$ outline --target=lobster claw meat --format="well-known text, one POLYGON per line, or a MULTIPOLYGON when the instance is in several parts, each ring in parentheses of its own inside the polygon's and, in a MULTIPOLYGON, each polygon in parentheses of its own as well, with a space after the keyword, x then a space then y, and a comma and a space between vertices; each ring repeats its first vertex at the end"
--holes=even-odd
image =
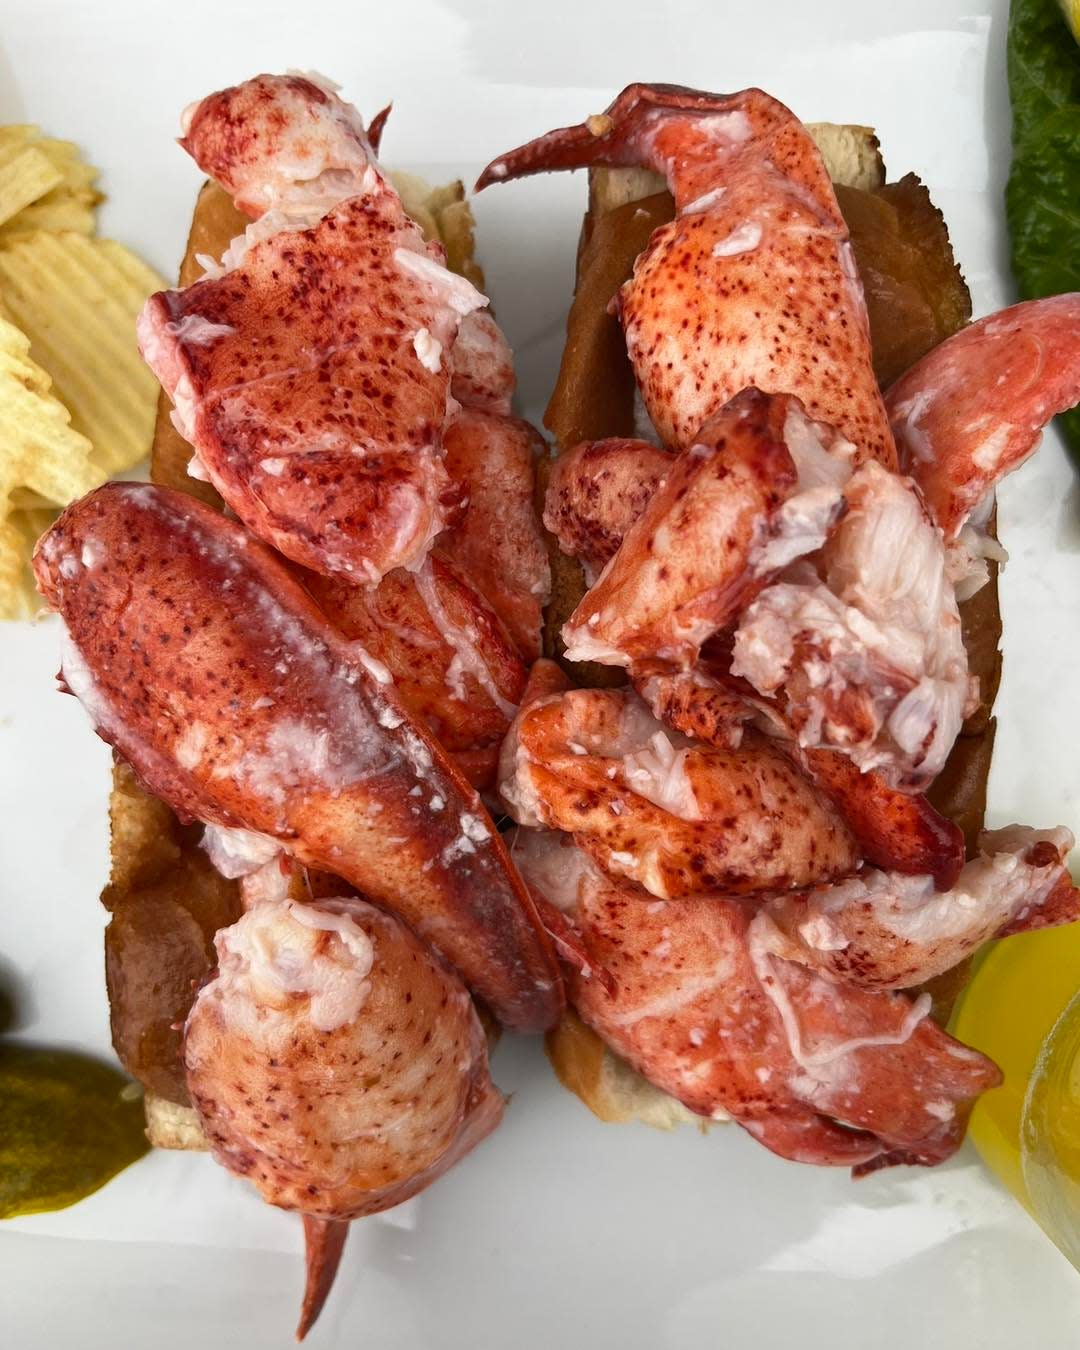
POLYGON ((302 1341, 318 1318, 332 1287, 343 1253, 349 1230, 349 1222, 305 1214, 303 1220, 305 1251, 305 1286, 300 1315, 296 1331, 296 1340, 302 1341))
POLYGON ((189 497, 150 485, 111 483, 71 506, 37 545, 35 567, 39 588, 67 625, 62 679, 84 704, 97 730, 132 766, 146 785, 184 817, 268 835, 304 864, 335 874, 396 913, 439 950, 503 1022, 521 1030, 540 1030, 556 1020, 562 997, 557 961, 541 922, 481 801, 424 727, 410 717, 382 665, 337 633, 280 560, 239 526, 189 497))
POLYGON ((721 96, 672 85, 633 84, 622 91, 603 114, 576 126, 553 131, 493 161, 481 174, 477 189, 529 174, 594 165, 643 166, 663 174, 675 198, 676 219, 656 230, 619 294, 618 304, 636 380, 650 417, 665 444, 681 450, 692 444, 706 421, 746 386, 794 395, 818 418, 833 425, 856 446, 857 461, 869 457, 895 468, 895 448, 872 367, 868 317, 849 236, 822 159, 806 127, 783 104, 756 88, 721 96))
POLYGON ((968 519, 1000 479, 1020 466, 1038 446, 1042 431, 1051 418, 1080 402, 1080 292, 1020 303, 974 322, 934 348, 891 386, 885 400, 903 466, 919 486, 935 521, 949 542, 956 540, 968 519))

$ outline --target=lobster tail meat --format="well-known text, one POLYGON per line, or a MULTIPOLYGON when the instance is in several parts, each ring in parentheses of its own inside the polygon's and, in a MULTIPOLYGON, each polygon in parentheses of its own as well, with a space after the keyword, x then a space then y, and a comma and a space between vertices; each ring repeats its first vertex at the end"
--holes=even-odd
POLYGON ((434 944, 508 1026, 540 1030, 557 1017, 561 997, 557 966, 548 939, 481 801, 423 726, 410 717, 383 666, 336 632, 282 562, 243 529, 191 498, 149 485, 113 483, 74 504, 41 540, 34 559, 39 588, 69 626, 62 677, 87 708, 98 732, 128 760, 148 787, 183 816, 267 835, 306 864, 336 874, 397 913, 434 944))
MULTIPOLYGON (((559 897, 595 962, 611 974, 615 990, 566 967, 571 1001, 585 1022, 650 1081, 705 1118, 730 1116, 773 1151, 798 1162, 863 1167, 903 1161, 931 1165, 949 1157, 962 1143, 966 1107, 977 1094, 1001 1080, 993 1063, 955 1041, 928 1019, 929 999, 857 988, 786 958, 783 938, 769 917, 723 896, 702 895, 664 904, 640 888, 606 877, 586 861, 574 873, 574 895, 559 897)), ((515 853, 529 882, 542 892, 548 875, 543 850, 523 847, 515 853)))

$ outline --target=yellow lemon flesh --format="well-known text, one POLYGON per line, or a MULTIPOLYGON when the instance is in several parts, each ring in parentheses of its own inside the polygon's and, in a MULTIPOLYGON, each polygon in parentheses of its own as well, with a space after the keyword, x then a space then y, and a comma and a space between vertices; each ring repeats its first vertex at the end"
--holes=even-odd
POLYGON ((982 1095, 972 1114, 969 1133, 985 1162, 1025 1205, 1030 1205, 1021 1169, 1020 1135, 1025 1096, 1041 1047, 1063 1011, 1080 988, 1080 923, 1012 937, 992 945, 980 962, 952 1020, 951 1030, 960 1040, 984 1052, 1000 1066, 1004 1074, 1004 1085, 982 1095))
POLYGON ((1028 1090, 1022 1126, 1022 1173, 1031 1208, 1047 1232, 1080 1270, 1080 994, 1065 1011, 1042 1048, 1028 1090))

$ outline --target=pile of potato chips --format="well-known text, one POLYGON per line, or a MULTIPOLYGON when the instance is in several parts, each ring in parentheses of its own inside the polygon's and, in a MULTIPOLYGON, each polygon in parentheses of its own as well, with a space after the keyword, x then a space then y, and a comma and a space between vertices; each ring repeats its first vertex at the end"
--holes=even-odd
POLYGON ((32 544, 60 508, 114 474, 131 469, 149 452, 158 388, 138 354, 134 321, 147 296, 164 285, 151 269, 119 243, 94 237, 100 195, 93 186, 98 171, 83 161, 75 145, 45 136, 36 126, 0 126, 0 619, 32 615, 38 604, 27 565, 32 544))

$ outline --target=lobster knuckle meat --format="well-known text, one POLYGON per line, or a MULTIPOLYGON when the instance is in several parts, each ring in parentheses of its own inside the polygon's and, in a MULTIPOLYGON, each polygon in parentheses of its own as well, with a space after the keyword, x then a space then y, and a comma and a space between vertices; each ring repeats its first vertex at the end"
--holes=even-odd
POLYGON ((757 709, 727 682, 716 679, 704 661, 688 670, 672 671, 661 662, 638 662, 632 673, 632 681, 635 689, 657 720, 679 732, 714 748, 736 750, 742 745, 748 726, 760 718, 757 709))
POLYGON ((217 1159, 232 1172, 250 1179, 268 1203, 325 1219, 350 1220, 385 1210, 423 1189, 494 1129, 502 1117, 503 1099, 489 1080, 486 1038, 470 997, 457 977, 397 919, 358 899, 327 899, 311 905, 285 901, 263 903, 217 935, 218 970, 199 993, 185 1024, 184 1057, 190 1098, 217 1159), (408 1095, 410 1109, 401 1113, 401 1095, 408 1095))
POLYGON ((509 418, 513 393, 516 385, 512 350, 507 339, 489 310, 476 310, 463 317, 453 349, 453 376, 451 386, 452 397, 465 408, 509 418))
POLYGON ((308 866, 333 873, 393 911, 438 949, 507 1026, 539 1030, 554 1021, 562 1000, 557 965, 535 911, 480 800, 425 729, 410 717, 383 666, 335 631, 283 563, 241 528, 193 499, 155 486, 113 482, 71 506, 38 544, 34 562, 39 588, 68 625, 62 679, 87 709, 99 734, 116 747, 148 787, 185 817, 266 834, 308 866))
POLYGON ((762 695, 776 697, 803 746, 840 750, 861 769, 878 771, 893 787, 922 792, 940 771, 978 694, 969 672, 957 601, 941 536, 911 482, 870 461, 855 471, 845 488, 846 511, 815 562, 800 561, 758 595, 740 616, 733 643, 732 672, 748 681, 762 695))
POLYGON ((291 194, 310 194, 310 183, 321 183, 329 191, 335 174, 348 183, 374 159, 373 147, 355 108, 336 97, 333 88, 308 75, 260 75, 242 83, 214 92, 183 111, 180 144, 205 173, 221 185, 244 213, 255 219, 291 194))
POLYGON ((796 559, 820 547, 843 510, 842 487, 850 473, 850 445, 829 428, 811 421, 796 399, 747 389, 731 400, 702 431, 699 441, 675 460, 594 586, 590 589, 563 630, 568 659, 627 666, 640 659, 660 659, 684 668, 693 665, 705 640, 731 623, 772 576, 796 559))
POLYGON ((740 895, 804 885, 800 877, 832 878, 849 872, 857 863, 854 841, 837 813, 782 752, 751 732, 737 751, 697 746, 677 733, 667 734, 637 697, 617 691, 575 690, 539 699, 520 714, 504 748, 501 793, 518 822, 567 831, 607 874, 633 879, 659 898, 680 898, 712 889, 740 895))
POLYGON ((451 363, 443 357, 453 347, 463 317, 487 303, 475 286, 444 268, 440 246, 429 247, 376 162, 357 113, 323 86, 301 77, 263 76, 206 98, 187 113, 184 146, 255 221, 200 282, 150 297, 138 324, 140 347, 174 405, 174 422, 196 451, 197 466, 246 525, 281 552, 311 569, 371 583, 396 566, 420 561, 448 520, 449 481, 441 462, 440 438, 450 404, 451 363))
MULTIPOLYGON (((544 517, 564 553, 581 561, 588 589, 562 630, 566 659, 624 667, 637 696, 534 681, 500 757, 501 793, 519 823, 514 856, 559 934, 571 1001, 587 1025, 653 1083, 705 1117, 729 1114, 771 1150, 799 1161, 853 1165, 856 1175, 895 1163, 937 1164, 959 1147, 970 1102, 1001 1079, 990 1061, 949 1039, 928 1017, 931 995, 900 992, 962 966, 987 939, 1075 920, 1080 902, 1065 863, 1072 835, 1017 826, 984 835, 966 862, 964 834, 923 796, 946 767, 961 729, 992 702, 995 667, 967 649, 960 602, 975 594, 1006 556, 988 528, 995 484, 1033 452, 1043 426, 1080 397, 1080 294, 1025 303, 961 329, 971 310, 942 227, 916 179, 881 190, 882 202, 921 200, 937 244, 912 225, 912 256, 926 267, 937 346, 911 331, 910 316, 887 315, 914 363, 882 399, 874 375, 867 310, 847 228, 808 128, 760 89, 721 97, 673 85, 633 84, 601 115, 549 133, 491 162, 477 187, 529 174, 590 166, 640 166, 662 174, 674 199, 675 219, 624 241, 617 265, 641 250, 608 310, 620 319, 637 390, 663 447, 628 439, 573 441, 608 430, 602 420, 561 415, 606 373, 607 349, 567 350, 554 423, 567 450, 550 473, 544 517), (830 875, 806 887, 792 878, 819 866, 830 875)), ((609 278, 587 250, 577 305, 596 317, 595 277, 609 278)), ((585 236, 601 240, 604 193, 597 184, 585 236)), ((904 270, 883 263, 887 296, 905 281, 904 270)))
POLYGON ((558 457, 552 469, 545 498, 544 525, 554 534, 563 553, 582 562, 588 581, 592 582, 617 551, 625 535, 642 514, 676 460, 672 454, 645 441, 623 438, 582 442, 558 457))
POLYGON ((272 546, 304 566, 370 583, 392 567, 420 559, 445 522, 443 498, 450 484, 438 452, 450 381, 444 365, 432 372, 417 358, 412 335, 424 329, 449 347, 458 315, 430 298, 428 284, 394 263, 401 208, 384 197, 348 199, 307 231, 278 233, 250 248, 240 265, 223 275, 151 297, 138 324, 142 352, 173 402, 180 431, 193 445, 203 469, 237 515, 272 546), (384 305, 394 315, 389 325, 380 312, 384 305), (379 300, 371 295, 373 279, 379 285, 379 300))

